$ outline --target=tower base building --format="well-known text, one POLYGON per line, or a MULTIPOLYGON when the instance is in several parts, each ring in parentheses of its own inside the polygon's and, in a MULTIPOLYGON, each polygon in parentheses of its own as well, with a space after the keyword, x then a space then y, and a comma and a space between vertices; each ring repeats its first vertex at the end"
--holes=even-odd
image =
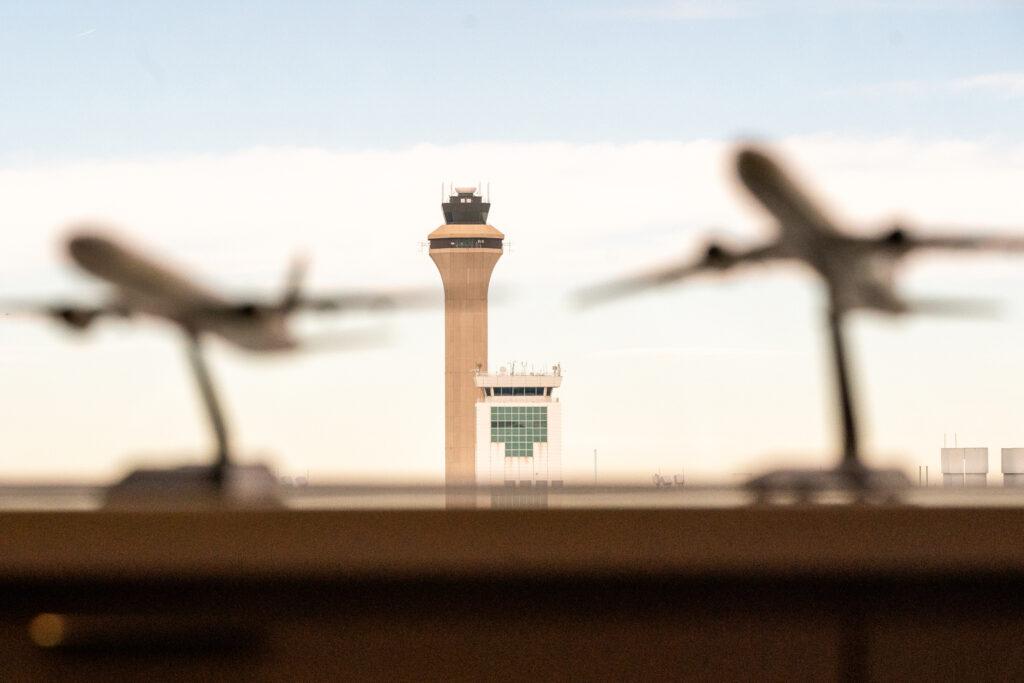
POLYGON ((476 449, 475 466, 477 487, 490 492, 482 495, 490 500, 477 500, 478 504, 490 503, 494 507, 546 507, 548 490, 562 487, 562 426, 561 405, 554 392, 561 384, 561 369, 556 365, 550 373, 513 374, 503 368, 495 374, 476 373, 475 384, 480 392, 476 406, 476 449))

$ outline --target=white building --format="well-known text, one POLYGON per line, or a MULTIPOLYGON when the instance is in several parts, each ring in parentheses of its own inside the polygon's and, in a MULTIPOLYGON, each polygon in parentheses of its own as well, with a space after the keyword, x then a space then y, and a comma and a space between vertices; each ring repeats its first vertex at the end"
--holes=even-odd
POLYGON ((976 447, 972 448, 941 448, 941 469, 943 477, 943 485, 947 487, 968 486, 986 486, 989 464, 988 447, 976 447))
POLYGON ((525 493, 522 489, 536 490, 562 486, 562 458, 561 447, 562 427, 560 402, 553 394, 562 381, 560 366, 555 366, 550 373, 513 373, 503 368, 496 374, 477 373, 474 384, 481 390, 476 407, 476 480, 479 487, 511 489, 525 493))
POLYGON ((1003 474, 1003 481, 1005 486, 1024 486, 1024 448, 1015 447, 1017 448, 1001 448, 1001 470, 1003 474))

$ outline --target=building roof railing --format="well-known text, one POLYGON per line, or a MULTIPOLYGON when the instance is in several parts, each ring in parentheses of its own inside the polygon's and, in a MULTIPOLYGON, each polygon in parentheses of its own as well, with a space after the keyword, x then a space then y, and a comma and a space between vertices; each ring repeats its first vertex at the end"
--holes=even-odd
POLYGON ((515 366, 511 371, 505 367, 500 368, 497 373, 485 373, 480 368, 476 371, 474 382, 477 387, 560 387, 562 378, 560 365, 555 365, 548 371, 538 371, 531 369, 524 371, 516 371, 515 366))

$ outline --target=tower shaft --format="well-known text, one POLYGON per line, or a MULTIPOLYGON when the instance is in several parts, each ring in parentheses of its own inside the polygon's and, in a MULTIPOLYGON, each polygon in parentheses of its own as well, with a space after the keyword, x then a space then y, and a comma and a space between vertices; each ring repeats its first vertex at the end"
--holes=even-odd
MULTIPOLYGON (((486 372, 488 360, 488 290, 492 270, 503 252, 504 234, 486 223, 490 206, 471 188, 455 188, 455 192, 442 206, 446 223, 428 235, 430 247, 429 253, 443 279, 445 297, 445 484, 454 487, 475 485, 476 404, 481 392, 474 381, 477 371, 486 372)), ((457 499, 449 497, 449 504, 458 504, 457 499)))
POLYGON ((445 478, 448 485, 471 485, 475 483, 476 402, 481 391, 473 382, 477 369, 486 372, 488 365, 488 290, 491 273, 502 252, 494 249, 432 249, 430 254, 441 275, 445 292, 445 478))

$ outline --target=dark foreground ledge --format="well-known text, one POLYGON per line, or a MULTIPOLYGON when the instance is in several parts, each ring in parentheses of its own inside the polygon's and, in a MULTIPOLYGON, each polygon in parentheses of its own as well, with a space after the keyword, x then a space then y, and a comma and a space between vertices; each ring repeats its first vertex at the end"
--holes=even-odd
POLYGON ((753 506, 733 509, 561 510, 343 510, 62 511, 0 513, 0 580, 36 579, 171 578, 311 578, 592 577, 703 577, 708 576, 853 578, 985 574, 1024 574, 1024 508, 921 508, 898 506, 753 506))
POLYGON ((9 680, 73 680, 219 678, 254 680, 380 679, 686 679, 853 680, 1020 679, 1024 673, 1024 513, 1014 508, 953 508, 792 506, 719 509, 437 511, 433 510, 351 511, 294 510, 9 512, 0 515, 0 675, 9 680), (62 618, 64 640, 48 650, 32 643, 27 626, 42 612, 62 618))

